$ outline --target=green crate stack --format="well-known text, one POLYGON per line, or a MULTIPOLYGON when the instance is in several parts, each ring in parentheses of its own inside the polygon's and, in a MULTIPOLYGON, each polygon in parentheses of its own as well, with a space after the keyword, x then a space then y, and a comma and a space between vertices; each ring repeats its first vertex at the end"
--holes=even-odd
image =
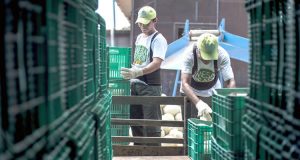
POLYGON ((188 155, 191 159, 196 160, 207 160, 211 158, 211 143, 212 131, 213 127, 211 122, 205 121, 200 120, 195 118, 191 118, 189 119, 188 120, 188 137, 187 135, 188 141, 188 155))
POLYGON ((213 119, 213 123, 214 127, 213 130, 213 134, 218 144, 219 143, 225 144, 225 148, 230 152, 244 152, 242 132, 241 133, 242 123, 242 115, 244 114, 245 102, 245 98, 248 93, 248 88, 224 88, 222 89, 217 89, 212 98, 213 119))
MULTIPOLYGON (((100 33, 101 35, 100 30, 101 28, 99 22, 98 22, 96 27, 95 40, 95 56, 94 60, 95 68, 95 84, 96 96, 97 98, 102 97, 101 86, 102 82, 101 81, 100 73, 101 69, 100 56, 101 52, 100 47, 101 49, 100 33)), ((100 19, 100 17, 97 13, 97 19, 100 19)))
POLYGON ((47 129, 46 86, 46 76, 45 72, 46 68, 46 48, 45 46, 46 40, 44 36, 45 32, 44 16, 45 8, 44 2, 5 1, 2 12, 5 14, 4 24, 2 37, 7 37, 3 43, 3 54, 1 54, 1 75, 2 97, 6 97, 2 104, 1 109, 2 128, 5 135, 6 148, 10 153, 15 154, 22 152, 21 150, 30 146, 36 139, 41 138, 47 129), (24 36, 21 38, 15 38, 21 35, 24 36), (27 140, 26 137, 35 137, 27 140), (18 10, 17 15, 15 10, 18 10))
POLYGON ((131 66, 131 48, 119 47, 109 47, 109 66, 110 70, 109 71, 109 80, 119 80, 123 79, 120 73, 121 66, 122 67, 130 68, 131 66))
POLYGON ((70 141, 66 138, 63 138, 58 144, 47 153, 45 153, 44 157, 43 155, 43 159, 48 160, 54 160, 58 159, 63 160, 71 160, 71 158, 72 148, 66 144, 70 141))
MULTIPOLYGON (((11 159, 9 156, 9 159, 16 160, 29 160, 38 159, 42 159, 44 154, 46 150, 46 144, 47 142, 45 138, 41 138, 39 139, 35 139, 35 142, 29 145, 24 149, 18 148, 22 150, 17 153, 17 154, 15 153, 11 159)), ((6 158, 5 156, 4 160, 6 158)), ((44 136, 46 136, 45 134, 44 136)))
POLYGON ((100 50, 99 48, 100 56, 100 76, 99 74, 101 82, 100 85, 100 92, 101 94, 105 94, 108 90, 108 72, 109 68, 108 63, 108 52, 106 44, 106 27, 105 20, 100 16, 99 15, 98 23, 100 26, 100 39, 99 37, 100 43, 100 50))
MULTIPOLYGON (((110 67, 109 74, 109 91, 113 94, 111 95, 122 96, 129 96, 130 94, 130 83, 128 80, 124 80, 121 75, 120 72, 121 67, 131 68, 131 48, 121 47, 109 47, 109 69, 110 67)), ((111 117, 114 118, 118 118, 129 119, 129 105, 125 104, 113 104, 111 110, 111 117)), ((111 129, 112 135, 113 136, 128 136, 129 134, 129 126, 127 125, 113 125, 111 129)), ((128 144, 127 142, 123 142, 121 143, 113 143, 116 144, 128 144)))
POLYGON ((265 123, 262 117, 262 113, 258 108, 260 107, 261 103, 260 101, 256 101, 248 97, 247 96, 245 106, 246 104, 245 113, 242 118, 242 122, 243 126, 242 127, 242 131, 244 136, 245 150, 245 159, 249 160, 258 159, 259 159, 259 143, 257 143, 257 139, 260 132, 265 123))
POLYGON ((83 37, 82 30, 82 16, 80 11, 82 5, 79 0, 75 3, 68 1, 64 1, 62 8, 62 15, 63 25, 61 29, 65 31, 65 36, 63 41, 64 45, 62 54, 64 57, 62 60, 62 74, 66 75, 65 84, 65 94, 66 99, 65 101, 67 109, 79 107, 81 101, 84 96, 83 87, 83 66, 82 41, 83 37))
POLYGON ((262 30, 262 2, 261 0, 257 1, 251 0, 245 0, 245 7, 248 12, 249 17, 248 22, 249 29, 248 32, 250 45, 249 48, 250 49, 249 70, 249 82, 250 91, 249 92, 249 97, 252 97, 256 99, 261 99, 265 98, 264 94, 262 90, 263 89, 262 82, 262 64, 263 64, 261 56, 262 51, 263 47, 261 44, 263 31, 262 30))
POLYGON ((104 96, 92 107, 88 110, 85 111, 93 116, 96 123, 96 141, 95 148, 97 148, 96 155, 97 159, 108 159, 108 160, 112 158, 111 134, 110 130, 111 126, 110 125, 111 121, 110 118, 111 98, 111 94, 107 93, 109 94, 102 95, 104 96))
POLYGON ((98 1, 96 0, 83 0, 83 3, 93 10, 94 12, 98 7, 98 1))
POLYGON ((276 1, 262 1, 246 0, 245 6, 249 16, 249 33, 251 40, 251 49, 250 70, 249 74, 250 80, 250 88, 249 101, 247 101, 247 110, 245 118, 243 120, 243 133, 245 134, 246 144, 245 149, 249 159, 277 159, 290 158, 295 159, 300 158, 300 149, 294 149, 299 147, 291 145, 297 143, 300 136, 300 116, 298 108, 300 103, 296 95, 298 94, 298 81, 297 83, 299 69, 298 42, 299 32, 298 25, 297 8, 299 8, 299 2, 294 0, 276 1), (247 123, 251 123, 261 130, 254 132, 247 123), (262 124, 255 124, 249 119, 255 119, 262 124), (267 143, 270 139, 274 143, 267 143), (259 74, 259 77, 254 77, 259 74))
MULTIPOLYGON (((287 101, 288 84, 285 76, 287 72, 288 64, 286 61, 287 47, 287 34, 285 33, 286 23, 286 13, 288 9, 286 1, 280 1, 280 3, 273 1, 246 1, 246 9, 248 10, 250 17, 250 26, 251 44, 250 48, 252 48, 251 52, 250 71, 250 95, 248 96, 265 103, 259 107, 267 113, 266 117, 271 120, 275 118, 279 119, 283 118, 286 111, 287 101), (258 74, 260 78, 253 77, 258 74)), ((270 127, 275 127, 279 125, 276 124, 270 127)))
POLYGON ((66 133, 70 131, 72 127, 76 124, 82 115, 82 113, 81 111, 73 110, 68 110, 64 112, 63 115, 58 118, 53 122, 50 124, 49 125, 49 129, 47 139, 47 154, 51 153, 54 150, 56 150, 56 148, 64 138, 67 138, 69 143, 70 139, 66 136, 66 133))
POLYGON ((62 10, 60 8, 62 5, 62 1, 51 1, 47 0, 46 3, 46 22, 47 28, 46 26, 47 38, 48 72, 48 79, 47 83, 48 91, 48 113, 48 123, 52 123, 52 122, 63 114, 65 107, 62 102, 63 97, 61 93, 62 89, 62 85, 61 81, 62 75, 60 66, 60 62, 62 59, 63 55, 60 49, 64 43, 63 43, 62 39, 63 31, 60 27, 62 22, 59 20, 59 16, 62 10))
POLYGON ((68 128, 64 137, 67 137, 70 141, 66 144, 72 148, 72 158, 79 159, 91 159, 95 158, 95 154, 90 155, 90 151, 94 151, 95 150, 94 145, 95 124, 96 124, 92 116, 82 111, 76 110, 77 111, 74 111, 79 113, 79 117, 78 118, 73 120, 73 122, 69 121, 68 124, 68 128))
MULTIPOLYGON (((124 96, 129 96, 130 94, 130 85, 129 81, 125 80, 111 80, 109 84, 109 91, 110 91, 112 95, 119 96, 123 95, 124 96)), ((129 105, 125 104, 113 104, 111 107, 111 117, 114 118, 118 118, 129 119, 129 105)), ((112 136, 128 136, 129 134, 129 126, 127 125, 112 125, 111 132, 112 132, 112 136)), ((121 142, 119 143, 113 143, 116 144, 129 144, 126 142, 121 142)))
POLYGON ((94 120, 93 121, 93 117, 86 113, 81 113, 81 115, 79 119, 72 125, 70 129, 66 131, 66 137, 71 141, 67 143, 72 149, 73 150, 74 150, 72 154, 73 154, 71 158, 75 158, 80 160, 91 159, 96 159, 95 155, 94 150, 95 152, 94 143, 94 139, 96 124, 94 120))
MULTIPOLYGON (((121 80, 119 81, 110 81, 109 86, 109 91, 110 91, 112 95, 119 96, 129 96, 130 94, 130 82, 127 80, 121 80)), ((129 115, 129 105, 125 105, 119 104, 121 105, 117 104, 119 105, 112 105, 111 111, 113 118, 119 118, 114 116, 113 115, 129 115)))
POLYGON ((228 152, 228 150, 224 148, 224 146, 222 144, 218 143, 217 142, 213 136, 211 138, 211 146, 212 154, 211 159, 214 160, 244 160, 244 153, 240 153, 228 152))
POLYGON ((94 100, 96 92, 95 93, 96 88, 95 69, 95 59, 94 61, 96 54, 95 49, 97 32, 97 14, 89 7, 83 4, 82 8, 84 12, 84 18, 82 23, 83 27, 83 41, 84 71, 84 91, 86 98, 90 101, 94 100))
POLYGON ((106 117, 104 121, 101 124, 99 129, 100 141, 102 148, 103 155, 104 159, 111 160, 112 158, 113 153, 112 152, 112 148, 111 131, 111 114, 110 112, 112 100, 112 96, 109 92, 105 98, 103 102, 104 106, 105 111, 106 109, 105 117, 106 117))
POLYGON ((299 25, 300 21, 299 19, 300 15, 300 9, 299 2, 294 0, 288 0, 288 5, 289 9, 288 11, 287 26, 286 30, 288 39, 287 54, 287 62, 289 65, 287 69, 288 70, 286 76, 289 86, 288 84, 287 112, 284 117, 285 121, 285 125, 286 131, 289 135, 288 141, 287 143, 288 149, 284 150, 283 153, 284 158, 300 159, 300 146, 299 142, 300 136, 300 108, 299 110, 300 102, 300 98, 299 96, 300 90, 299 86, 300 82, 299 77, 300 79, 300 60, 299 53, 300 49, 299 45, 300 39, 299 33, 300 33, 299 25))
MULTIPOLYGON (((8 0, 0 3, 1 15, 4 21, 4 27, 0 31, 7 39, 0 44, 4 54, 1 54, 1 79, 0 130, 0 159, 97 159, 96 154, 97 149, 95 145, 96 133, 96 126, 93 117, 87 118, 83 111, 83 107, 90 108, 95 100, 96 83, 95 62, 97 52, 101 53, 104 53, 101 60, 105 66, 107 62, 105 27, 105 22, 102 18, 101 43, 98 48, 96 46, 100 41, 96 33, 99 26, 97 16, 93 9, 85 8, 81 0, 34 1, 30 0, 16 1, 8 0), (89 18, 85 24, 83 15, 89 18), (83 29, 87 30, 84 36, 83 29)), ((107 145, 104 156, 109 158, 112 154, 110 134, 110 117, 111 96, 102 95, 108 99, 105 103, 107 108, 105 124, 105 129, 100 128, 101 132, 105 133, 106 142, 98 149, 103 149, 103 145, 107 145)), ((97 6, 97 1, 88 1, 93 6, 97 6)), ((102 72, 107 75, 108 67, 104 67, 102 72)))

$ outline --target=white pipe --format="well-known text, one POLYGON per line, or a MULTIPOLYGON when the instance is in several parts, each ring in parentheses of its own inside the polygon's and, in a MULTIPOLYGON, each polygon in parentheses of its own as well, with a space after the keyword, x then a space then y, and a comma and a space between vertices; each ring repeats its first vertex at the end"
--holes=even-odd
POLYGON ((217 36, 220 35, 220 31, 218 30, 190 30, 189 35, 193 37, 195 36, 199 36, 204 33, 209 33, 213 34, 217 36))

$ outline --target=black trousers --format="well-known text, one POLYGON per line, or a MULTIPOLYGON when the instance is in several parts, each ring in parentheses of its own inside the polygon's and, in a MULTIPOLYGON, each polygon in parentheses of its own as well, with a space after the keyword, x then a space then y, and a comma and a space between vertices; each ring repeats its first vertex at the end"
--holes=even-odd
MULTIPOLYGON (((186 127, 187 127, 188 119, 191 118, 197 118, 198 114, 198 111, 194 103, 188 98, 187 99, 186 108, 184 112, 184 108, 182 105, 181 108, 182 118, 184 121, 186 127), (184 115, 185 113, 185 117, 184 115)), ((199 97, 200 99, 206 103, 211 107, 212 107, 212 97, 199 97)), ((186 132, 188 132, 188 128, 186 128, 186 130, 184 132, 185 141, 186 145, 188 142, 186 141, 188 141, 187 137, 188 133, 186 132)), ((180 94, 183 96, 185 96, 185 94, 180 94)))
MULTIPOLYGON (((144 104, 142 105, 131 105, 130 108, 130 119, 150 119, 161 120, 161 114, 160 105, 152 105, 144 104)), ((132 83, 131 86, 131 95, 138 96, 161 96, 161 86, 155 86, 147 85, 143 83, 132 83)), ((133 136, 150 137, 160 137, 161 135, 161 127, 159 126, 131 126, 132 134, 133 136)), ((158 143, 149 143, 145 144, 139 143, 133 143, 136 145, 160 146, 162 144, 158 143)))

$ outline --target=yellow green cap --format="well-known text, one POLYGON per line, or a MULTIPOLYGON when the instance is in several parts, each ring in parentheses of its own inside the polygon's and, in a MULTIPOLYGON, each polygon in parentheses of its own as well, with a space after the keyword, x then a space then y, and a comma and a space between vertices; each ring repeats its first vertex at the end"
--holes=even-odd
POLYGON ((197 42, 197 48, 199 49, 201 56, 204 60, 217 60, 218 58, 218 41, 216 36, 212 34, 208 33, 203 33, 205 34, 201 34, 197 42))
POLYGON ((150 21, 154 19, 155 17, 156 19, 156 12, 152 7, 148 6, 145 6, 141 8, 138 13, 138 19, 137 17, 136 23, 140 23, 145 24, 145 25, 150 23, 150 21))

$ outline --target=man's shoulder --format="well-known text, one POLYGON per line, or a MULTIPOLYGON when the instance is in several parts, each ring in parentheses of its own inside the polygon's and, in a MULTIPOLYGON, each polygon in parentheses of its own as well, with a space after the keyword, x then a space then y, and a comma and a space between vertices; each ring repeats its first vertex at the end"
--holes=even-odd
POLYGON ((166 41, 166 39, 163 35, 162 33, 158 32, 158 33, 154 39, 157 40, 161 40, 166 41))
POLYGON ((218 56, 218 60, 220 60, 224 59, 229 58, 229 54, 228 53, 223 47, 219 46, 218 49, 219 55, 218 56))

